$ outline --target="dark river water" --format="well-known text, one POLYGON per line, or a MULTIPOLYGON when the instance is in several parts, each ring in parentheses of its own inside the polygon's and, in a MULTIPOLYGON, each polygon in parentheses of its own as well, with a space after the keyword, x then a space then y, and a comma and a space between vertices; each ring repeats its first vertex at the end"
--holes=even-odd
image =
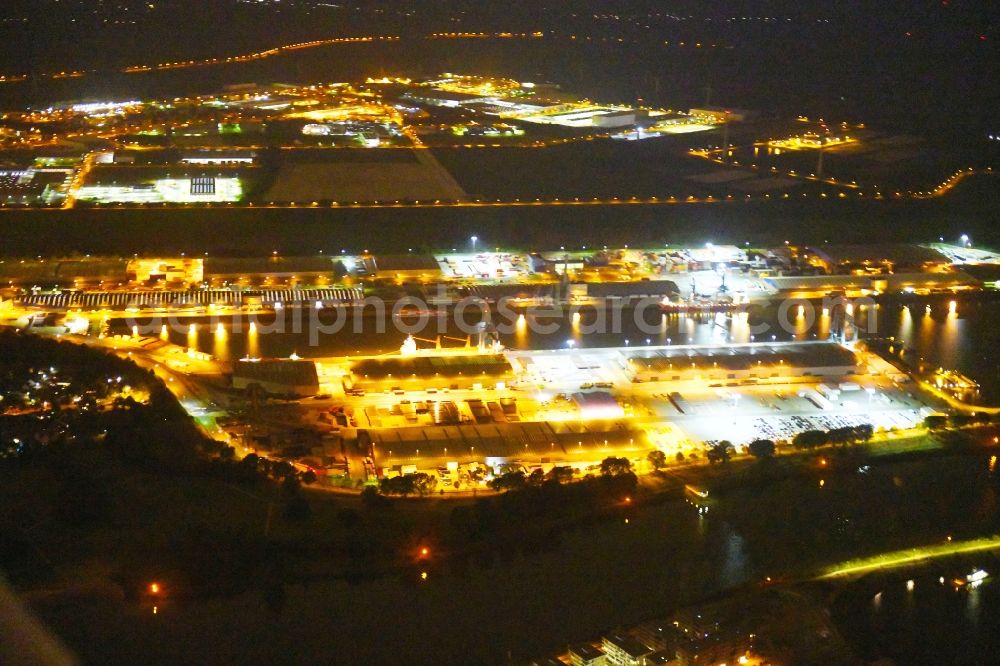
MULTIPOLYGON (((137 320, 143 331, 228 361, 249 357, 287 357, 294 353, 305 358, 397 352, 410 331, 418 338, 418 348, 434 347, 440 335, 442 348, 463 347, 468 339, 476 344, 475 324, 482 320, 479 309, 468 310, 460 322, 452 313, 441 323, 437 317, 400 319, 387 314, 380 329, 378 317, 315 311, 309 308, 288 308, 283 311, 239 318, 200 316, 158 321, 137 320)), ((722 313, 664 314, 656 307, 622 309, 617 323, 613 314, 580 307, 578 318, 568 306, 560 312, 527 311, 523 321, 514 313, 496 313, 493 319, 503 346, 518 349, 544 349, 691 344, 784 340, 826 339, 838 326, 817 301, 812 310, 799 317, 797 304, 783 311, 780 303, 752 307, 747 314, 730 316, 722 313)), ((906 303, 886 298, 875 306, 858 307, 856 315, 862 337, 894 338, 931 364, 960 371, 978 381, 982 387, 981 401, 988 403, 1000 402, 1000 329, 995 325, 1000 317, 1000 300, 956 299, 953 312, 949 298, 935 297, 906 303)), ((129 332, 132 323, 118 319, 111 324, 114 332, 129 332)))
POLYGON ((835 615, 859 651, 868 658, 887 656, 902 664, 921 663, 991 663, 1000 648, 1000 584, 995 579, 1000 562, 993 556, 987 555, 960 559, 889 577, 876 577, 856 583, 843 591, 834 607, 835 615), (953 578, 967 576, 977 568, 992 574, 978 587, 967 586, 957 589, 952 583, 953 578))

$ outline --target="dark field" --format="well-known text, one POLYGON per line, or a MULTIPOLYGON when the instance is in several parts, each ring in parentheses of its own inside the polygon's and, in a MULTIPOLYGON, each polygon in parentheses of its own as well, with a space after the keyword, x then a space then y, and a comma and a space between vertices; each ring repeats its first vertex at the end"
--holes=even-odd
POLYGON ((1000 179, 985 177, 968 181, 944 197, 925 201, 883 201, 797 200, 754 203, 537 207, 332 209, 194 208, 187 209, 7 211, 0 213, 0 257, 18 257, 39 255, 106 254, 110 255, 204 253, 238 256, 263 256, 275 251, 284 254, 336 253, 342 250, 402 251, 421 248, 447 249, 468 242, 469 235, 478 235, 482 247, 551 248, 560 246, 724 242, 766 244, 791 240, 799 242, 860 242, 954 239, 966 232, 979 244, 1000 244, 1000 213, 994 204, 1000 197, 1000 179))

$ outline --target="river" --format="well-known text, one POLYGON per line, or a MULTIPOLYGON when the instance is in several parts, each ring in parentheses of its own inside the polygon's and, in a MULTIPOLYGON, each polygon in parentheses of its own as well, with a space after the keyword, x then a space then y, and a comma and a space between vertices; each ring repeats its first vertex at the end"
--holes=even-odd
MULTIPOLYGON (((464 346, 469 336, 475 345, 474 324, 480 320, 479 311, 467 313, 462 326, 451 316, 441 327, 436 317, 424 321, 387 317, 381 333, 375 317, 342 316, 337 333, 327 333, 309 324, 314 319, 333 329, 338 319, 336 313, 289 308, 279 313, 261 313, 251 318, 180 317, 164 329, 160 323, 138 320, 152 334, 229 362, 246 357, 284 358, 294 354, 307 358, 398 352, 409 330, 422 339, 418 347, 434 347, 440 334, 443 348, 464 346)), ((816 302, 814 322, 809 315, 798 316, 797 305, 783 314, 779 303, 751 307, 747 314, 663 314, 656 308, 621 310, 620 324, 616 326, 613 315, 587 307, 580 308, 578 318, 568 306, 557 316, 495 318, 503 346, 515 349, 551 349, 689 344, 714 344, 757 341, 826 339, 835 325, 816 302)), ((1000 319, 1000 300, 956 299, 954 311, 948 298, 936 297, 905 302, 889 298, 880 301, 877 307, 860 308, 856 314, 862 337, 894 338, 933 365, 962 372, 981 383, 981 402, 995 405, 1000 399, 1000 331, 994 323, 1000 319)), ((129 333, 132 324, 125 320, 111 321, 112 332, 129 333)))

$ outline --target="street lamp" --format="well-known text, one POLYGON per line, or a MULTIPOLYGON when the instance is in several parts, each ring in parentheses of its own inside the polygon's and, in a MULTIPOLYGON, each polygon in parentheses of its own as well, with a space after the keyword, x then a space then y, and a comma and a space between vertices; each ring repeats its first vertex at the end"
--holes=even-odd
POLYGON ((471 240, 472 249, 473 253, 476 251, 476 244, 478 240, 477 236, 473 235, 470 240, 471 240))

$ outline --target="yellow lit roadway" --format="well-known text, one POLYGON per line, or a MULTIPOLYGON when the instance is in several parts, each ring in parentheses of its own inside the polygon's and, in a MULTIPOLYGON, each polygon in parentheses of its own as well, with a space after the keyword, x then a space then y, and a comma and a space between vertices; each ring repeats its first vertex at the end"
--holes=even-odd
POLYGON ((904 566, 933 559, 1000 549, 1000 537, 991 537, 965 541, 955 541, 949 540, 943 543, 886 553, 829 567, 818 579, 825 579, 861 575, 873 571, 904 566))

